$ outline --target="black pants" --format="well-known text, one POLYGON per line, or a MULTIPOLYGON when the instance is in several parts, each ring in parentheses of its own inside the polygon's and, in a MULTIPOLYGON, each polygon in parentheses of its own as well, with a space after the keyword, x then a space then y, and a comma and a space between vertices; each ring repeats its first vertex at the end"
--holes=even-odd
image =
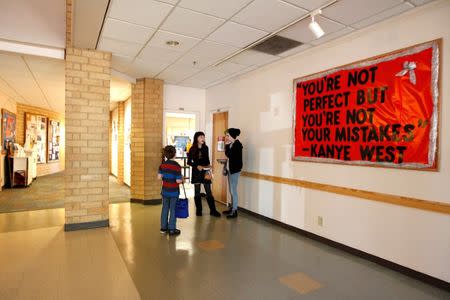
MULTIPOLYGON (((210 212, 212 212, 216 211, 215 201, 211 191, 211 183, 203 183, 204 188, 206 193, 206 197, 210 212)), ((202 212, 202 202, 200 193, 201 185, 202 184, 195 184, 195 196, 194 198, 197 212, 202 212)))

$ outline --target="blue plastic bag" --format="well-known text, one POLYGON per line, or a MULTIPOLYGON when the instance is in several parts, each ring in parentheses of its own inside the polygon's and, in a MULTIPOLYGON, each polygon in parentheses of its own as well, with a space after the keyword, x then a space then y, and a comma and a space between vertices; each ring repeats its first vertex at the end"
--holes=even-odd
POLYGON ((176 207, 175 214, 176 218, 188 218, 189 216, 189 208, 188 197, 187 199, 185 188, 183 183, 183 187, 184 193, 185 198, 179 198, 176 203, 176 207))

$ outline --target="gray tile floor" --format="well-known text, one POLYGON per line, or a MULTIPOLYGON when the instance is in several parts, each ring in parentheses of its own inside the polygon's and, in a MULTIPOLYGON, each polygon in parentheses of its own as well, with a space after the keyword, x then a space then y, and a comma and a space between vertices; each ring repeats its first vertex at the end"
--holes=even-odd
POLYGON ((168 237, 159 233, 159 224, 160 206, 144 206, 136 204, 111 205, 110 223, 113 236, 142 299, 317 299, 450 299, 450 293, 433 287, 362 259, 243 214, 237 220, 215 219, 207 215, 178 221, 178 227, 183 231, 180 237, 168 237), (309 293, 302 294, 280 283, 280 277, 300 272, 308 276, 323 286, 309 293), (205 250, 199 243, 212 240, 213 244, 222 243, 224 248, 205 250))

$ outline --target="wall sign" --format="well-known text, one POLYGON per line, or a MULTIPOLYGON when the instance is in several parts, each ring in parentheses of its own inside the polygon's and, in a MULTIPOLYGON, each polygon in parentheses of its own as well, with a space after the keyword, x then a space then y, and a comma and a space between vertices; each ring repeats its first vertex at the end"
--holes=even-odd
POLYGON ((60 126, 60 122, 56 120, 49 119, 48 122, 48 161, 57 161, 59 160, 60 150, 60 138, 61 140, 60 133, 61 129, 60 126))
POLYGON ((46 163, 47 153, 46 149, 47 143, 47 117, 43 116, 27 113, 25 115, 25 129, 26 127, 25 139, 26 143, 29 143, 30 148, 34 149, 36 146, 37 156, 37 163, 46 163))
POLYGON ((438 124, 439 72, 440 56, 440 39, 390 53, 294 80, 294 135, 293 160, 338 163, 419 169, 437 169, 438 124))
POLYGON ((15 143, 16 131, 16 114, 12 113, 5 109, 2 109, 2 128, 1 134, 2 138, 2 149, 5 150, 7 149, 7 144, 10 142, 15 143))

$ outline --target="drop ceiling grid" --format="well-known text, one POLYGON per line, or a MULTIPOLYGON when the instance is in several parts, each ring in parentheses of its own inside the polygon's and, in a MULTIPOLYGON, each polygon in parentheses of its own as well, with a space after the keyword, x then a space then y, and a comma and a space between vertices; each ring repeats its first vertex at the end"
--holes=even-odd
MULTIPOLYGON (((222 16, 215 15, 209 12, 201 11, 193 9, 188 5, 179 5, 183 3, 188 2, 188 0, 168 1, 154 0, 154 1, 173 5, 163 19, 156 28, 149 28, 155 31, 132 59, 132 63, 128 69, 132 69, 132 66, 138 58, 142 58, 142 54, 144 50, 151 42, 157 33, 163 28, 165 28, 165 22, 167 21, 177 8, 217 19, 221 19, 222 23, 207 35, 200 38, 188 35, 186 36, 198 39, 198 41, 191 47, 182 52, 179 57, 172 61, 153 76, 157 77, 163 74, 169 75, 175 71, 168 71, 174 69, 181 64, 178 63, 184 60, 182 59, 189 56, 191 50, 205 41, 210 41, 208 38, 216 32, 227 23, 232 22, 257 30, 261 30, 261 28, 257 28, 243 24, 242 24, 236 20, 236 16, 240 14, 254 3, 261 0, 243 0, 239 3, 246 3, 242 6, 226 19, 222 16)), ((328 17, 325 9, 321 18, 325 19, 340 25, 341 29, 338 31, 351 32, 358 28, 351 25, 364 21, 365 19, 374 18, 374 16, 384 14, 389 15, 389 11, 402 2, 411 4, 411 9, 414 5, 410 1, 390 0, 382 0, 382 5, 385 4, 396 3, 392 6, 389 5, 383 9, 376 6, 377 9, 375 13, 368 12, 364 19, 357 20, 357 22, 350 22, 353 24, 344 24, 344 22, 337 17, 328 17)), ((299 4, 302 0, 277 0, 290 6, 305 10, 305 14, 311 12, 312 8, 322 5, 329 1, 317 0, 308 8, 302 7, 301 3, 299 4)), ((197 75, 205 71, 207 72, 211 70, 210 68, 211 64, 197 70, 193 67, 192 72, 184 72, 187 73, 192 73, 187 77, 179 80, 181 76, 175 80, 175 83, 180 83, 196 76, 197 75)), ((106 20, 111 17, 111 8, 113 4, 122 0, 112 0, 105 19, 106 20)), ((312 46, 313 46, 323 43, 319 40, 307 41, 306 43, 312 42, 312 46)), ((338 2, 350 3, 357 0, 339 0, 338 2)), ((323 39, 324 42, 335 38, 331 36, 326 39, 323 39)), ((231 75, 230 74, 224 73, 223 76, 227 78, 231 75)), ((103 29, 100 38, 101 40, 103 37, 103 29)), ((235 72, 238 73, 243 72, 241 71, 243 70, 235 72)), ((225 44, 220 42, 217 44, 225 44)), ((276 56, 281 58, 284 56, 276 56)), ((162 76, 166 78, 169 76, 162 76)))

